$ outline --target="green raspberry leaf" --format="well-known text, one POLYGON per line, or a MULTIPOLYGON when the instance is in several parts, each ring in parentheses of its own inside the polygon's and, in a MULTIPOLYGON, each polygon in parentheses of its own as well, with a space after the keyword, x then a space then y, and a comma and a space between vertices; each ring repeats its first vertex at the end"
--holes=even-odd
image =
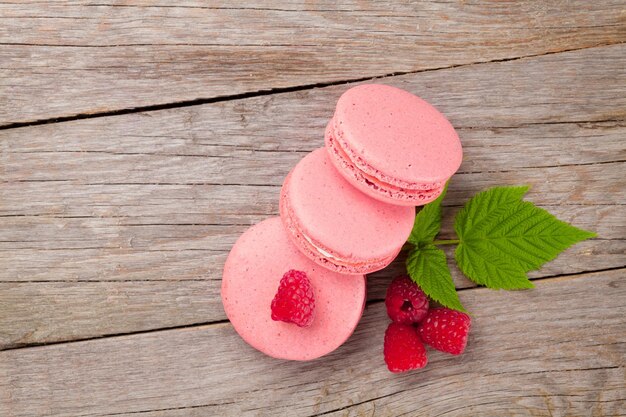
POLYGON ((408 239, 408 242, 418 247, 427 245, 433 242, 440 230, 442 213, 441 203, 447 191, 447 183, 442 192, 438 198, 425 206, 417 213, 412 231, 408 239))
POLYGON ((432 244, 429 244, 422 247, 415 247, 409 254, 406 263, 408 273, 412 280, 417 283, 424 292, 432 299, 449 308, 466 312, 459 299, 447 263, 445 253, 432 244))
POLYGON ((478 241, 474 241, 469 244, 462 242, 458 245, 455 251, 455 257, 457 264, 461 270, 466 276, 477 284, 486 286, 493 289, 525 289, 534 287, 533 283, 528 279, 525 271, 517 266, 502 259, 490 252, 491 249, 488 243, 478 241))
POLYGON ((455 218, 455 222, 454 227, 458 237, 463 240, 467 233, 470 235, 480 230, 484 227, 484 223, 489 223, 506 211, 521 200, 528 190, 529 186, 521 186, 519 187, 495 187, 479 193, 467 202, 463 209, 459 211, 455 218))
POLYGON ((530 288, 534 285, 529 281, 526 275, 528 271, 539 269, 543 264, 553 259, 561 252, 576 243, 595 236, 595 234, 577 228, 559 220, 547 211, 521 199, 528 189, 527 187, 496 187, 480 193, 471 199, 455 218, 455 230, 461 241, 455 251, 456 261, 462 272, 474 282, 495 289, 513 289, 530 288))

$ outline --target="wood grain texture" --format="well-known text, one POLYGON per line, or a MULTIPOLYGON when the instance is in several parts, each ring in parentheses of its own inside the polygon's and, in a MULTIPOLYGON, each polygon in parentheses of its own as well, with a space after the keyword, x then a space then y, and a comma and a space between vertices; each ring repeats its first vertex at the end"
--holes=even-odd
MULTIPOLYGON (((226 319, 222 308, 219 293, 222 267, 230 247, 240 233, 232 231, 227 235, 215 234, 217 238, 199 243, 196 235, 200 227, 169 226, 158 233, 173 246, 184 246, 171 237, 174 231, 182 229, 190 230, 193 234, 182 240, 209 246, 221 244, 227 247, 220 250, 194 248, 184 249, 117 248, 105 249, 63 249, 59 248, 0 251, 0 261, 8 267, 3 273, 4 282, 0 282, 0 349, 35 343, 46 343, 217 321, 226 319)), ((536 278, 625 266, 626 241, 620 238, 603 238, 578 244, 531 276, 536 278)), ((585 207, 581 213, 580 207, 572 206, 562 211, 553 206, 550 210, 561 218, 602 234, 619 233, 623 228, 623 211, 617 211, 615 206, 585 207), (602 221, 579 224, 579 216, 592 220, 584 211, 593 211, 602 221)), ((369 277, 368 284, 369 300, 383 299, 389 279, 403 272, 403 255, 389 267, 369 277)), ((458 289, 475 286, 451 264, 452 274, 458 289)), ((453 256, 452 248, 445 248, 450 260, 453 256)), ((152 235, 149 242, 155 242, 159 237, 152 235)), ((452 229, 445 227, 443 236, 452 229)), ((86 232, 81 229, 76 235, 86 232)), ((97 228, 102 235, 107 234, 97 228)))
MULTIPOLYGON (((284 176, 306 152, 323 145, 322 132, 338 96, 347 86, 332 87, 174 109, 12 129, 0 133, 0 308, 0 348, 78 339, 225 320, 218 294, 222 267, 231 246, 246 227, 278 212, 278 192, 284 176)), ((418 92, 443 110, 458 128, 464 147, 465 159, 449 190, 442 237, 452 237, 452 215, 473 193, 494 185, 527 183, 533 186, 528 198, 564 220, 599 234, 599 239, 578 244, 532 276, 541 277, 623 267, 626 263, 626 181, 623 174, 626 151, 622 143, 626 130, 626 84, 613 82, 624 77, 626 46, 619 45, 507 62, 493 63, 387 78, 380 81, 418 92)), ((369 299, 382 299, 388 279, 402 271, 402 259, 369 279, 369 299)), ((453 266, 453 275, 458 289, 473 286, 453 266)))
POLYGON ((623 330, 626 325, 626 288, 623 269, 568 278, 544 280, 532 291, 500 292, 483 289, 463 290, 464 301, 473 312, 473 328, 466 353, 458 358, 430 350, 428 367, 416 372, 392 376, 386 369, 382 357, 382 336, 388 323, 382 302, 370 304, 356 332, 347 343, 334 353, 312 362, 288 362, 271 359, 247 346, 227 323, 75 343, 0 352, 0 414, 13 417, 40 415, 70 416, 127 414, 155 416, 210 415, 334 415, 348 416, 371 415, 396 416, 404 415, 491 416, 511 415, 522 416, 620 416, 626 408, 626 346, 623 330))
MULTIPOLYGON (((550 2, 452 1, 395 2, 385 1, 314 2, 262 0, 237 4, 230 2, 121 0, 0 2, 0 416, 123 416, 170 417, 218 415, 273 416, 626 416, 626 177, 626 25, 623 2, 615 0, 550 2), (274 361, 244 344, 227 321, 219 297, 221 271, 229 249, 246 227, 278 212, 277 198, 284 175, 308 152, 322 145, 322 132, 338 97, 357 80, 373 80, 409 90, 432 102, 448 116, 462 137, 465 159, 446 197, 441 238, 452 238, 452 216, 473 193, 494 185, 527 183, 533 186, 527 198, 564 220, 598 233, 599 238, 578 244, 531 275, 538 287, 533 291, 499 292, 476 288, 451 264, 453 279, 474 319, 468 351, 461 358, 431 351, 426 369, 403 375, 388 374, 382 358, 382 338, 388 322, 382 301, 389 279, 403 272, 403 254, 388 268, 368 277, 368 306, 354 336, 336 352, 310 363, 274 361)), ((453 247, 444 248, 451 260, 453 247)))
POLYGON ((124 282, 89 282, 17 283, 0 285, 0 347, 11 347, 48 342, 72 340, 108 335, 113 331, 120 333, 135 332, 140 329, 166 328, 226 319, 220 301, 219 287, 199 280, 179 282, 150 281, 124 282))
POLYGON ((0 2, 0 125, 21 122, 218 97, 319 83, 329 83, 402 72, 411 72, 576 49, 623 42, 626 36, 622 2, 618 0, 593 1, 577 0, 546 3, 533 1, 501 2, 497 1, 461 2, 426 1, 422 2, 365 1, 335 2, 293 2, 257 1, 235 6, 230 2, 204 2, 192 1, 156 3, 147 1, 98 1, 73 2, 0 2))

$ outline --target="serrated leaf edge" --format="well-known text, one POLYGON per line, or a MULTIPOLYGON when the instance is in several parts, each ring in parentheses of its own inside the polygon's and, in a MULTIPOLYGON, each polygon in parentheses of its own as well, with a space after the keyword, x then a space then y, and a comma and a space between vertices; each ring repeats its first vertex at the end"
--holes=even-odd
POLYGON ((445 252, 433 245, 429 245, 424 248, 414 248, 409 254, 406 260, 406 268, 408 273, 412 280, 417 283, 427 295, 431 298, 444 306, 458 311, 467 312, 467 311, 463 306, 458 296, 447 262, 447 258, 445 252), (454 294, 452 302, 443 298, 440 294, 436 294, 432 292, 430 286, 424 284, 424 282, 418 274, 417 276, 415 269, 425 269, 426 251, 434 251, 438 255, 442 255, 443 257, 445 268, 444 276, 438 278, 442 278, 447 282, 442 282, 441 285, 451 284, 451 289, 454 294), (420 262, 421 268, 411 268, 411 261, 414 257, 418 257, 418 261, 420 262))

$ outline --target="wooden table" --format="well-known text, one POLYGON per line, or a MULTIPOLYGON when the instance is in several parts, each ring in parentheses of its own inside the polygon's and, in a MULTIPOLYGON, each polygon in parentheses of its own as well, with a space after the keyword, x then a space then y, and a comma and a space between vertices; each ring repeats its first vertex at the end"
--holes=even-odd
POLYGON ((241 2, 84 0, 0 2, 0 350, 0 416, 171 416, 248 415, 271 416, 626 416, 626 22, 624 1, 505 1, 347 2, 241 2), (360 82, 380 82, 404 88, 429 100, 448 116, 462 139, 466 158, 446 197, 442 238, 452 238, 451 217, 472 194, 493 185, 532 184, 528 199, 576 226, 597 232, 600 237, 574 246, 533 275, 536 290, 502 293, 475 287, 452 268, 462 301, 473 313, 474 326, 466 353, 458 358, 432 351, 426 369, 396 376, 385 370, 381 342, 388 322, 382 301, 388 281, 403 270, 402 260, 369 278, 368 304, 362 321, 348 343, 322 359, 305 363, 277 361, 254 351, 239 338, 225 317, 219 295, 222 267, 230 247, 248 226, 278 213, 277 199, 282 180, 292 166, 308 152, 323 145, 323 129, 341 92, 360 82))

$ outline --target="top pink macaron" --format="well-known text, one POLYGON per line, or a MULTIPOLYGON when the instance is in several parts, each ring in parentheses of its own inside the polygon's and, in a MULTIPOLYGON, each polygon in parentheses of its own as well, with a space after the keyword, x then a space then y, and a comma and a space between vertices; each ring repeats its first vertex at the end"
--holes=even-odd
POLYGON ((462 160, 462 147, 458 136, 453 127, 443 114, 424 100, 404 90, 384 85, 366 84, 349 89, 339 98, 334 115, 327 127, 325 136, 326 146, 332 161, 342 175, 355 187, 374 198, 391 204, 413 206, 426 204, 437 198, 448 180, 458 169, 462 160))

